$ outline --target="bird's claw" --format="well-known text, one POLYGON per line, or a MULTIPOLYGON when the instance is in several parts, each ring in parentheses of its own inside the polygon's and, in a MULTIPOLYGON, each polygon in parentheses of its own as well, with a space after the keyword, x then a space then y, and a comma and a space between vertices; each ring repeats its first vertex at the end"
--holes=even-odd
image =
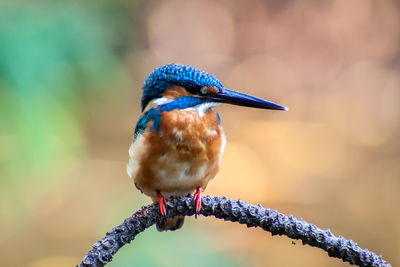
POLYGON ((161 215, 166 216, 166 200, 164 196, 160 193, 157 193, 157 197, 159 202, 160 211, 161 215))
POLYGON ((199 214, 202 204, 201 197, 202 199, 202 190, 199 186, 196 190, 195 195, 194 193, 194 198, 196 206, 195 214, 195 218, 197 218, 198 213, 199 214))

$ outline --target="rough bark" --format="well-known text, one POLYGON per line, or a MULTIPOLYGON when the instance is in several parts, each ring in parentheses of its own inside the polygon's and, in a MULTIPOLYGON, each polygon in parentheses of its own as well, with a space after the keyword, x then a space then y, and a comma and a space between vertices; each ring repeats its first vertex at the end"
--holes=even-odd
MULTIPOLYGON (((206 196, 202 198, 202 207, 200 214, 204 216, 212 216, 227 221, 236 222, 247 225, 247 227, 259 227, 269 232, 273 235, 285 235, 290 238, 303 241, 302 243, 325 250, 330 257, 335 257, 341 259, 346 262, 360 266, 392 266, 382 258, 369 250, 360 248, 354 241, 346 239, 343 237, 333 235, 330 230, 323 230, 312 224, 306 222, 302 219, 297 219, 292 216, 287 216, 274 210, 262 207, 261 205, 253 206, 241 200, 233 200, 223 197, 206 196)), ((152 204, 142 208, 113 229, 102 239, 94 244, 92 249, 84 257, 80 266, 102 266, 111 261, 113 257, 121 247, 130 242, 140 233, 156 223, 161 217, 158 204, 152 204)), ((181 198, 172 198, 167 201, 167 216, 172 217, 180 215, 191 216, 195 214, 193 197, 189 196, 181 198)))

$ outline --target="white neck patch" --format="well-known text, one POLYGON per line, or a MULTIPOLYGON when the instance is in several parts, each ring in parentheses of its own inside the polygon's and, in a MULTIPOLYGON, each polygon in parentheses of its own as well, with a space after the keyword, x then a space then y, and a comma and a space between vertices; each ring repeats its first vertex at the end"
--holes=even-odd
POLYGON ((203 117, 206 111, 213 107, 221 105, 220 103, 210 102, 206 102, 208 103, 205 103, 194 106, 194 108, 198 113, 200 117, 203 117))

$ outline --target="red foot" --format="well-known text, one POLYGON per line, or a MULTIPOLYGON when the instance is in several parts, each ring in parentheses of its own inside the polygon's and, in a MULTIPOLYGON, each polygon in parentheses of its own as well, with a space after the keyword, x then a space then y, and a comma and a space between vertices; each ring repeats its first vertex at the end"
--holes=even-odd
POLYGON ((157 192, 157 195, 159 203, 160 211, 161 215, 166 216, 166 200, 163 195, 159 192, 157 192))
POLYGON ((197 218, 197 216, 201 208, 202 203, 201 200, 202 194, 202 190, 199 186, 196 190, 195 195, 194 193, 194 198, 196 205, 195 218, 197 218))

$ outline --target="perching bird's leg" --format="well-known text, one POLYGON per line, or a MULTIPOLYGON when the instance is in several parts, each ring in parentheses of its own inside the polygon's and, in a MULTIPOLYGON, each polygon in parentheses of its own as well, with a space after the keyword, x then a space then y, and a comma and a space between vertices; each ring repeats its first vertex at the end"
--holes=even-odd
POLYGON ((201 203, 202 193, 202 189, 199 187, 198 186, 194 195, 194 198, 196 205, 195 217, 197 220, 197 216, 201 208, 202 202, 201 203))
POLYGON ((160 211, 161 215, 166 216, 166 200, 164 196, 158 191, 157 192, 157 196, 159 203, 160 211))

